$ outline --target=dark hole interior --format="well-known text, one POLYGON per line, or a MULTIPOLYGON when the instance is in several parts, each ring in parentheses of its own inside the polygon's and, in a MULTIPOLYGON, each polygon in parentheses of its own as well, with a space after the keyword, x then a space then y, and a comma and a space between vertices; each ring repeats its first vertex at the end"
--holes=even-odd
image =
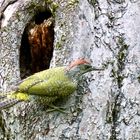
POLYGON ((43 19, 47 19, 51 17, 52 15, 50 11, 40 11, 36 13, 34 17, 35 22, 36 24, 40 24, 45 20, 43 19))
POLYGON ((23 33, 21 41, 20 54, 20 73, 21 79, 23 79, 35 73, 49 68, 51 59, 52 59, 53 51, 54 33, 54 22, 53 20, 53 24, 49 25, 48 22, 48 21, 52 16, 51 12, 48 10, 44 10, 46 11, 40 11, 35 14, 33 18, 26 26, 23 33), (33 31, 33 34, 30 33, 33 31))

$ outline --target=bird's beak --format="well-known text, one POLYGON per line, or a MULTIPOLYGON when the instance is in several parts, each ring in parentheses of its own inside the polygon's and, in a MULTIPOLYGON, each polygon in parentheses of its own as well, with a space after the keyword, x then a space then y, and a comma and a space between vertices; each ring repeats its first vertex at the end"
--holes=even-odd
POLYGON ((89 68, 85 71, 82 73, 81 74, 81 75, 87 73, 87 72, 96 71, 103 71, 105 69, 101 68, 98 68, 92 67, 90 68, 89 68))
POLYGON ((92 67, 88 70, 91 71, 103 71, 105 69, 101 68, 98 68, 92 67))

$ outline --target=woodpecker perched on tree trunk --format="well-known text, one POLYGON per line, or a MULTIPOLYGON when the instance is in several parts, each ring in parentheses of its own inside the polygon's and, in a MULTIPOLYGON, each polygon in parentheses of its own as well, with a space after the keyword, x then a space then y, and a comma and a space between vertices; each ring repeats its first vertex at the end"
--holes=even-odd
POLYGON ((88 72, 96 70, 103 70, 101 69, 93 68, 90 63, 83 59, 78 59, 74 61, 70 64, 71 65, 60 67, 52 68, 36 73, 31 76, 30 76, 24 80, 18 85, 18 89, 9 93, 1 95, 0 96, 1 100, 0 105, 0 109, 2 109, 10 107, 15 104, 21 101, 31 101, 33 100, 39 102, 39 103, 48 104, 48 105, 54 102, 58 99, 60 100, 63 98, 68 96, 74 92, 77 88, 78 81, 80 76, 88 72))

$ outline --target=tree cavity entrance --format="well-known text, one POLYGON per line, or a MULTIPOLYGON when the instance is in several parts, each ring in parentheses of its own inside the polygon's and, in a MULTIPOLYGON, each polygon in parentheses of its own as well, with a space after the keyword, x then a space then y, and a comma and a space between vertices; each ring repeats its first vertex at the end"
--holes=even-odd
POLYGON ((53 53, 54 32, 54 20, 50 11, 48 10, 44 10, 46 11, 41 11, 35 14, 35 15, 31 21, 27 24, 24 30, 21 41, 20 54, 20 73, 21 79, 22 79, 32 74, 49 68, 51 59, 52 59, 53 53))

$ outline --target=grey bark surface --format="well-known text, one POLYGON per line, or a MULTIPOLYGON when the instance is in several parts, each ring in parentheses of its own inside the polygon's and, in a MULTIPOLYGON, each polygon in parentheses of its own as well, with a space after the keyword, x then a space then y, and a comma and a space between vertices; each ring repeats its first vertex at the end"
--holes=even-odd
MULTIPOLYGON (((55 0, 52 2, 59 6, 58 7, 55 13, 55 38, 54 45, 55 49, 51 65, 53 67, 67 64, 72 60, 83 57, 90 60, 93 66, 98 67, 105 66, 105 70, 100 72, 96 71, 85 75, 79 86, 77 91, 62 105, 66 107, 69 114, 63 114, 59 112, 54 112, 48 113, 32 102, 28 103, 20 103, 9 109, 0 112, 0 139, 3 140, 139 140, 140 138, 140 65, 140 1, 132 0, 69 0, 55 0)), ((11 91, 13 86, 20 80, 19 65, 19 50, 21 43, 21 39, 24 28, 31 19, 35 9, 29 9, 29 6, 33 3, 39 5, 44 5, 43 1, 38 0, 34 1, 26 0, 18 0, 7 6, 5 6, 8 1, 4 1, 0 0, 1 7, 7 7, 0 9, 4 14, 4 18, 1 18, 0 43, 0 92, 4 92, 11 91)))

